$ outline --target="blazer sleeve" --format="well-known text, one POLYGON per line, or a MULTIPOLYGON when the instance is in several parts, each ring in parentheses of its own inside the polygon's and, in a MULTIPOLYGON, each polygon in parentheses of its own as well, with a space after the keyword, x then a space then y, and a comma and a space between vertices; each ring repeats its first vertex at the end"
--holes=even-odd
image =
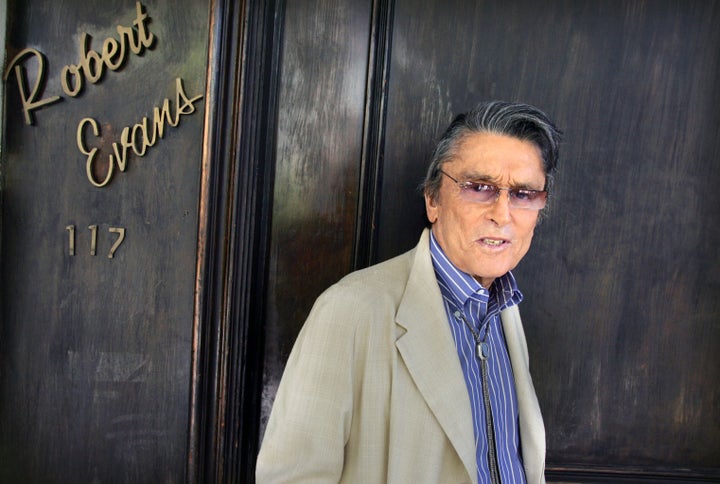
POLYGON ((317 300, 293 347, 277 392, 257 462, 256 479, 257 483, 338 482, 343 471, 344 447, 349 435, 352 415, 353 392, 352 364, 354 329, 351 323, 343 313, 347 313, 347 303, 341 304, 332 287, 317 300))

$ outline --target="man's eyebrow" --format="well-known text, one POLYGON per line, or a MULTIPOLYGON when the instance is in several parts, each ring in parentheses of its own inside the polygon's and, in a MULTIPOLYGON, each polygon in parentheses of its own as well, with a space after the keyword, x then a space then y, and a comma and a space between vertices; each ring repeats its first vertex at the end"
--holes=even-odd
POLYGON ((524 190, 541 191, 544 189, 542 188, 538 188, 531 183, 513 183, 512 185, 511 183, 511 188, 519 190, 524 190))
POLYGON ((477 181, 495 183, 499 180, 497 178, 490 175, 478 173, 479 172, 461 172, 460 177, 465 181, 477 181))
MULTIPOLYGON (((499 182, 498 178, 490 175, 467 171, 460 174, 461 180, 462 181, 482 182, 497 185, 499 182)), ((531 183, 512 183, 509 188, 515 189, 526 190, 541 191, 545 188, 537 188, 531 183)))

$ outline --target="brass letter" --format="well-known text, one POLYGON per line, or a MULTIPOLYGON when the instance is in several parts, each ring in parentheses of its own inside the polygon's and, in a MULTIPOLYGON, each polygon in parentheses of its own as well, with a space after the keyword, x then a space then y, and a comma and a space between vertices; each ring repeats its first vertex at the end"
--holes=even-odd
POLYGON ((166 98, 163 102, 162 109, 157 106, 153 108, 153 117, 154 131, 160 138, 164 138, 164 132, 165 122, 174 127, 178 124, 173 124, 173 121, 170 109, 170 101, 166 98))
MULTIPOLYGON (((130 127, 124 127, 121 133, 120 139, 120 143, 117 142, 113 143, 113 149, 117 162, 120 171, 124 172, 126 168, 127 158, 127 151, 130 146, 130 127), (119 144, 122 145, 122 153, 118 149, 119 144)), ((111 157, 112 160, 112 154, 111 157)))
POLYGON ((26 124, 32 125, 34 120, 32 115, 32 111, 48 104, 61 100, 61 96, 54 96, 44 99, 37 99, 44 84, 45 70, 44 55, 35 49, 27 48, 18 53, 10 62, 3 76, 3 80, 7 81, 13 66, 23 107, 26 124), (20 63, 24 58, 29 56, 34 56, 38 62, 37 75, 33 89, 29 94, 26 88, 27 77, 25 72, 20 63))
POLYGON ((104 61, 100 58, 99 54, 90 48, 90 42, 91 38, 87 33, 83 33, 81 40, 79 68, 81 68, 89 82, 93 84, 97 83, 102 78, 104 71, 104 61))
POLYGON ((124 61, 124 43, 119 44, 117 40, 111 37, 105 39, 103 46, 103 53, 102 55, 108 68, 115 71, 121 67, 124 61), (113 62, 113 58, 118 53, 118 57, 117 61, 113 62))
POLYGON ((204 96, 199 95, 189 99, 184 91, 181 78, 176 78, 176 91, 177 89, 176 99, 177 109, 174 127, 179 123, 179 119, 181 115, 191 114, 195 112, 194 102, 202 98, 204 96), (181 100, 183 101, 181 105, 181 100))
POLYGON ((139 1, 136 4, 136 9, 137 15, 135 21, 132 23, 138 27, 138 42, 146 48, 150 48, 154 40, 154 34, 146 30, 145 22, 148 18, 147 12, 143 12, 143 7, 139 1))
POLYGON ((73 64, 64 66, 61 72, 61 84, 63 89, 66 94, 72 97, 76 97, 83 89, 83 77, 81 68, 73 64), (74 86, 72 81, 69 81, 68 74, 72 75, 76 80, 74 86))
POLYGON ((131 140, 131 145, 133 150, 135 154, 141 157, 145 155, 148 146, 151 146, 155 143, 150 143, 148 139, 148 133, 147 129, 148 121, 147 117, 143 117, 141 122, 134 125, 132 129, 131 140), (137 142, 138 134, 140 135, 142 143, 139 150, 137 142))
POLYGON ((88 151, 83 140, 83 129, 86 124, 90 124, 93 130, 94 136, 99 136, 99 130, 96 121, 91 118, 84 118, 79 122, 76 134, 76 140, 77 146, 80 152, 87 156, 86 167, 86 174, 89 181, 98 188, 103 187, 108 184, 112 176, 114 168, 113 158, 110 155, 108 170, 106 177, 103 181, 97 182, 94 177, 92 171, 92 167, 98 151, 98 148, 93 148, 88 151))

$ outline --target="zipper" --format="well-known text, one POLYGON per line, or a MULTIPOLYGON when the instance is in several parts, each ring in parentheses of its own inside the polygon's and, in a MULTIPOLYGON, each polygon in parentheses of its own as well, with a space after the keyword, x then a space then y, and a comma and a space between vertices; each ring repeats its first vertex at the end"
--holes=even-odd
POLYGON ((493 416, 490 401, 488 367, 487 358, 489 351, 488 344, 484 342, 477 342, 476 350, 481 366, 481 375, 483 390, 483 400, 485 409, 486 423, 486 431, 488 443, 488 465, 492 484, 499 484, 501 483, 497 461, 497 454, 494 431, 493 416))
POLYGON ((485 412, 486 434, 488 445, 488 452, 487 459, 491 482, 493 484, 501 484, 497 458, 497 450, 495 438, 493 418, 489 389, 488 360, 490 352, 489 346, 485 339, 489 331, 486 329, 485 334, 485 338, 481 338, 480 334, 475 330, 459 309, 454 312, 455 317, 462 320, 471 332, 476 343, 475 349, 475 353, 480 363, 481 371, 483 402, 485 412))

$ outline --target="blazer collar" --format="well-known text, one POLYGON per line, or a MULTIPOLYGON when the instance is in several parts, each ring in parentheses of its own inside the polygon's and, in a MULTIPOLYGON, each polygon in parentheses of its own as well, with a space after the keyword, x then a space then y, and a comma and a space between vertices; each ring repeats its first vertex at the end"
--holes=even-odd
POLYGON ((474 482, 477 478, 475 447, 471 410, 464 378, 450 330, 432 264, 429 247, 429 230, 425 229, 416 250, 406 289, 398 309, 396 323, 406 331, 396 342, 396 346, 420 392, 451 442, 474 482))

